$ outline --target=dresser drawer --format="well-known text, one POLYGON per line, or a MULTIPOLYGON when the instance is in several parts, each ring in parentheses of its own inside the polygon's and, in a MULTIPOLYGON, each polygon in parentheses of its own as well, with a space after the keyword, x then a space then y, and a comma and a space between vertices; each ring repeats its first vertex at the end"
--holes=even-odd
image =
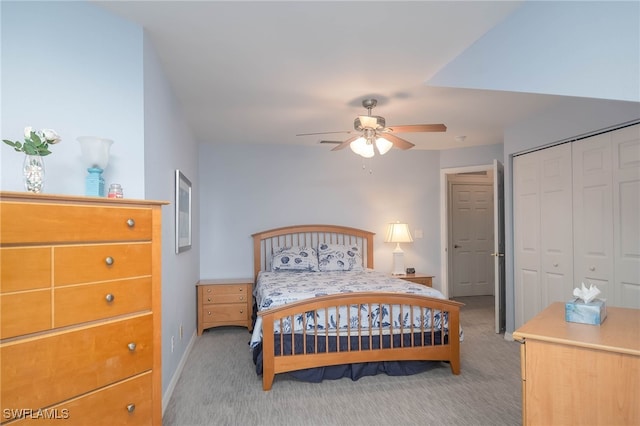
POLYGON ((237 303, 246 303, 248 297, 250 297, 247 284, 228 284, 224 285, 211 285, 199 286, 202 293, 202 304, 237 303))
POLYGON ((151 404, 152 380, 151 373, 146 373, 107 387, 70 401, 54 406, 47 410, 47 414, 53 417, 57 415, 57 419, 42 419, 29 414, 23 415, 23 420, 12 424, 23 426, 31 425, 36 426, 45 425, 86 426, 84 425, 101 426, 151 425, 151 404))
POLYGON ((128 244, 109 244, 78 246, 62 246, 54 248, 54 285, 58 286, 127 278, 151 275, 151 243, 130 243, 128 244))
POLYGON ((76 205, 47 203, 3 202, 0 214, 0 227, 2 231, 0 238, 0 243, 5 244, 32 243, 47 242, 51 243, 74 242, 144 241, 151 240, 152 230, 152 209, 131 207, 76 205))
POLYGON ((247 306, 244 302, 243 304, 220 304, 203 306, 203 320, 205 324, 210 323, 222 323, 231 322, 246 321, 247 317, 247 306))
POLYGON ((90 284, 58 288, 54 289, 54 327, 58 327, 111 317, 124 314, 151 310, 151 277, 116 281, 96 284, 90 284))
POLYGON ((2 293, 50 287, 51 283, 52 248, 48 247, 29 247, 27 248, 0 248, 0 291, 2 293))
POLYGON ((42 337, 0 344, 1 373, 0 382, 0 401, 2 410, 22 408, 42 408, 116 382, 151 369, 153 364, 153 314, 149 314, 125 319, 107 322, 97 326, 78 328, 71 331, 49 334, 42 337), (136 345, 129 348, 130 343, 136 345))
MULTIPOLYGON (((51 322, 51 289, 0 295, 0 313, 1 317, 0 326, 0 339, 3 339, 50 329, 52 325, 51 322)), ((0 361, 4 362, 4 358, 0 361)))

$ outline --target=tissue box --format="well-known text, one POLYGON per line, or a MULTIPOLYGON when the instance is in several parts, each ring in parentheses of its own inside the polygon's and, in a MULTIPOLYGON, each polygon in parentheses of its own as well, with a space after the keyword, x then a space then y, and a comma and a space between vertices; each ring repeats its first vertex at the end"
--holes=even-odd
POLYGON ((584 303, 580 298, 575 298, 565 303, 565 320, 569 322, 581 323, 595 325, 600 325, 607 316, 605 300, 595 299, 588 303, 584 303))

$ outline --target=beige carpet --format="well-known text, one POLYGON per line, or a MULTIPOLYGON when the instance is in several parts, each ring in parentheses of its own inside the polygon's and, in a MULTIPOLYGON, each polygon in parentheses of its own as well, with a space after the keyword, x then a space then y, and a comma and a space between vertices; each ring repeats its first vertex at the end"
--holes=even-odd
POLYGON ((457 298, 467 305, 462 308, 461 319, 465 335, 462 345, 462 371, 460 376, 453 376, 448 365, 444 363, 432 370, 414 376, 392 377, 381 375, 363 378, 354 382, 347 378, 315 384, 300 382, 286 374, 277 376, 270 392, 262 391, 261 377, 256 376, 248 345, 250 335, 245 328, 231 327, 211 329, 197 338, 164 415, 163 424, 185 426, 208 425, 521 425, 521 392, 519 343, 505 341, 503 335, 494 333, 493 297, 457 298))

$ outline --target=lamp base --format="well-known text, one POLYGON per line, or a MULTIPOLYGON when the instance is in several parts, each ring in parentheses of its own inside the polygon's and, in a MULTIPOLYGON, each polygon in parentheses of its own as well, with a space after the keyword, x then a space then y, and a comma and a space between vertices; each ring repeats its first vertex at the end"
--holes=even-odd
POLYGON ((94 196, 103 197, 106 195, 105 188, 105 182, 102 176, 103 169, 96 167, 92 167, 87 169, 89 175, 86 176, 85 187, 85 195, 90 196, 94 196))
POLYGON ((405 274, 404 253, 403 251, 394 251, 393 254, 393 268, 392 275, 403 275, 405 274))

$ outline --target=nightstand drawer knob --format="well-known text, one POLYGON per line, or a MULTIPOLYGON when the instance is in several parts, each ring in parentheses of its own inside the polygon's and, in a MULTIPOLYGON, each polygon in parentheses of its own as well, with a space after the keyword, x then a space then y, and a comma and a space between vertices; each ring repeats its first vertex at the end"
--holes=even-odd
POLYGON ((241 308, 240 313, 243 313, 245 311, 242 309, 241 308))
POLYGON ((209 288, 208 290, 207 288, 207 293, 211 293, 212 290, 209 288))
POLYGON ((127 406, 127 410, 129 413, 133 413, 135 410, 135 404, 128 404, 127 406))
POLYGON ((135 222, 133 218, 132 220, 131 218, 127 220, 127 223, 128 227, 133 228, 135 226, 135 222))
POLYGON ((114 298, 115 298, 113 294, 110 293, 105 296, 105 300, 110 303, 113 302, 114 298))
POLYGON ((114 261, 114 260, 111 256, 107 256, 109 257, 106 257, 105 261, 106 265, 110 266, 113 265, 114 261))
POLYGON ((242 300, 240 301, 244 300, 244 297, 243 296, 240 296, 239 300, 242 300))
POLYGON ((133 352, 136 348, 136 344, 133 342, 132 342, 127 345, 127 346, 129 350, 133 352))
POLYGON ((211 302, 211 298, 207 298, 207 301, 210 302, 211 302))
POLYGON ((208 311, 207 314, 210 315, 211 315, 211 311, 208 311))

